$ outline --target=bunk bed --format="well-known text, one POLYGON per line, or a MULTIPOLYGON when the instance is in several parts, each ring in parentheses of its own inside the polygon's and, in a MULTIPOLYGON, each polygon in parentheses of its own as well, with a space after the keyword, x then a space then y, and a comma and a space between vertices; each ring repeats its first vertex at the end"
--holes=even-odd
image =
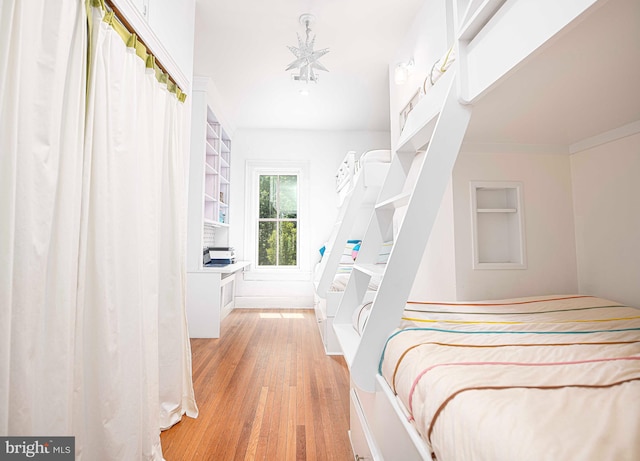
MULTIPOLYGON (((537 297, 467 303, 408 302, 401 323, 386 341, 378 369, 382 385, 389 389, 397 406, 402 410, 423 453, 429 453, 431 459, 546 459, 553 452, 553 459, 637 459, 640 454, 638 403, 640 396, 640 310, 608 300, 590 296, 571 295, 537 297)), ((354 318, 354 328, 363 332, 370 303, 366 303, 354 318)))
POLYGON ((509 0, 453 1, 463 6, 455 22, 455 62, 400 118, 402 127, 394 147, 395 153, 362 244, 333 324, 352 378, 350 437, 356 459, 393 460, 439 460, 640 459, 640 310, 612 301, 584 295, 561 295, 461 303, 424 300, 409 302, 413 281, 476 105, 490 100, 492 92, 548 45, 605 5, 608 0, 578 0, 570 2, 509 0), (379 245, 391 239, 393 244, 387 264, 379 268, 374 264, 379 245), (380 276, 381 282, 372 299, 364 298, 370 278, 380 276), (405 186, 409 171, 418 171, 409 188, 405 186), (513 40, 514 31, 520 31, 519 40, 513 40))
MULTIPOLYGON (((333 320, 359 251, 362 236, 371 216, 379 191, 387 172, 391 156, 391 150, 378 149, 365 152, 358 159, 353 151, 348 152, 336 172, 336 192, 338 199, 338 216, 329 239, 320 250, 321 258, 314 271, 315 305, 316 316, 326 353, 330 355, 341 353, 332 325, 333 320)), ((369 286, 369 291, 376 291, 379 280, 371 280, 369 286)))

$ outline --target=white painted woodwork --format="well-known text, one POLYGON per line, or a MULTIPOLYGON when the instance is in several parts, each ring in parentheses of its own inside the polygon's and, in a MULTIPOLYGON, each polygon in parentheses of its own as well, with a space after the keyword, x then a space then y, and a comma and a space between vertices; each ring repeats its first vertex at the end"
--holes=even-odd
POLYGON ((320 276, 316 284, 316 294, 325 298, 336 273, 347 240, 351 239, 362 238, 361 230, 354 233, 354 229, 358 223, 361 229, 366 229, 374 209, 382 183, 389 167, 389 163, 371 163, 362 165, 362 169, 357 175, 350 194, 346 197, 339 211, 337 221, 326 247, 324 255, 320 264, 320 276))
POLYGON ((416 105, 412 112, 409 115, 399 138, 397 150, 401 152, 407 152, 414 153, 422 149, 429 141, 435 128, 438 116, 445 100, 448 96, 450 92, 450 87, 456 72, 451 72, 446 72, 440 79, 437 85, 433 86, 416 105))
POLYGON ((186 292, 187 319, 190 338, 218 338, 220 334, 220 323, 224 317, 230 313, 234 306, 236 273, 249 266, 249 262, 241 262, 222 267, 203 268, 202 270, 187 273, 186 292))
MULTIPOLYGON (((586 146, 578 141, 586 136, 558 135, 551 128, 563 119, 550 115, 541 129, 536 123, 546 113, 552 113, 557 101, 571 108, 576 122, 586 120, 571 97, 575 92, 553 73, 554 66, 539 66, 566 54, 557 52, 565 46, 588 54, 589 46, 585 30, 602 31, 593 11, 605 11, 603 23, 615 17, 620 24, 620 10, 612 16, 613 2, 585 0, 558 2, 551 0, 456 0, 452 18, 447 17, 448 24, 463 25, 457 33, 457 75, 446 74, 453 85, 441 95, 427 93, 407 116, 402 134, 395 130, 393 107, 403 107, 399 91, 391 85, 392 143, 397 150, 377 206, 375 219, 365 235, 360 257, 334 320, 335 330, 351 372, 353 386, 362 410, 352 427, 367 423, 362 432, 373 435, 371 444, 385 459, 429 459, 429 453, 418 451, 425 446, 411 426, 405 427, 410 443, 387 430, 401 426, 388 422, 403 415, 393 404, 398 402, 376 370, 384 342, 402 315, 412 277, 418 267, 448 182, 451 192, 446 224, 454 235, 453 252, 463 253, 464 261, 456 259, 450 270, 453 296, 477 299, 497 299, 489 295, 515 289, 526 292, 542 289, 563 292, 575 292, 575 249, 573 244, 573 215, 566 189, 571 186, 565 160, 545 154, 536 159, 531 151, 514 169, 515 160, 494 164, 489 180, 519 180, 537 197, 526 210, 534 217, 526 228, 533 242, 530 254, 526 259, 521 188, 515 195, 519 202, 484 207, 469 197, 469 181, 478 180, 478 169, 464 169, 457 179, 451 173, 474 105, 474 114, 494 115, 480 118, 472 141, 489 139, 494 143, 518 143, 517 138, 549 143, 544 149, 566 153, 588 150, 608 141, 607 136, 589 139, 586 146), (521 271, 474 271, 472 257, 472 219, 490 220, 507 221, 505 238, 520 245, 507 245, 506 257, 491 246, 478 257, 478 264, 505 263, 531 267, 521 271), (356 333, 350 321, 371 275, 380 272, 384 275, 362 337, 356 333), (373 271, 371 254, 391 234, 395 241, 387 266, 373 271), (525 123, 511 115, 510 106, 517 106, 536 115, 525 123), (393 407, 378 428, 377 405, 393 407), (528 84, 545 75, 536 91, 527 91, 528 84), (414 182, 412 176, 416 162, 423 162, 414 182), (543 106, 536 103, 539 96, 553 102, 543 106), (466 247, 460 252, 459 235, 464 235, 466 247), (491 138, 492 133, 500 133, 499 126, 507 136, 491 138), (551 48, 550 61, 540 58, 551 48), (586 43, 576 48, 576 36, 586 43), (458 184, 464 175, 464 191, 458 184), (519 130, 531 133, 523 138, 519 130), (547 168, 553 162, 559 169, 547 168), (490 112, 495 107, 507 110, 490 112), (549 261, 558 262, 550 269, 549 261), (459 208, 461 194, 464 208, 459 208), (587 24, 578 34, 572 33, 587 24)), ((615 218, 604 223, 576 219, 576 242, 580 232, 591 233, 584 241, 602 242, 601 234, 612 221, 630 225, 630 230, 615 233, 634 256, 631 233, 638 229, 634 212, 621 217, 620 211, 634 209, 627 200, 605 205, 615 218)), ((595 185, 601 177, 592 168, 598 164, 609 174, 602 162, 583 153, 580 189, 591 187, 591 198, 578 203, 588 211, 601 198, 595 185)), ((602 269, 611 264, 600 252, 578 248, 579 257, 602 259, 602 269)), ((622 132, 631 137, 636 131, 628 116, 622 116, 617 126, 627 123, 622 132)), ((414 54, 424 44, 408 43, 398 55, 414 54)), ((625 62, 620 79, 633 75, 637 65, 625 62)), ((609 198, 621 196, 620 189, 634 190, 626 180, 609 198)), ((624 267, 637 275, 637 264, 629 259, 624 267)), ((627 109, 621 98, 613 98, 622 113, 627 109)), ((633 172, 637 159, 623 156, 633 172)), ((579 267, 588 270, 594 265, 584 262, 579 267)), ((571 81, 583 83, 578 72, 571 81)), ((631 2, 618 2, 627 11, 631 2)), ((412 95, 416 88, 407 88, 405 92, 412 95)), ((601 33, 612 36, 610 27, 601 33)), ((571 133, 594 133, 591 129, 571 133)), ((481 163, 467 160, 466 165, 481 163)), ((587 274, 591 283, 595 274, 587 274)), ((603 144, 603 153, 610 146, 603 144)))
MULTIPOLYGON (((430 119, 412 135, 418 142, 408 138, 400 145, 407 150, 409 145, 418 146, 424 145, 425 132, 429 134, 430 140, 410 198, 406 208, 406 212, 386 266, 374 268, 371 253, 367 253, 365 259, 356 264, 335 320, 334 325, 350 323, 352 314, 362 299, 362 289, 372 274, 382 272, 383 278, 375 297, 368 321, 355 351, 345 350, 353 346, 354 338, 342 325, 336 331, 352 375, 352 379, 359 388, 372 393, 375 389, 375 379, 379 358, 386 338, 395 325, 389 319, 400 319, 409 294, 443 196, 448 184, 471 114, 471 108, 458 103, 455 79, 449 79, 446 95, 435 123, 430 119)), ((393 214, 385 207, 376 210, 376 217, 365 235, 361 251, 366 247, 380 247, 393 221, 393 214)), ((389 187, 397 194, 403 190, 404 182, 399 179, 399 175, 394 174, 388 181, 394 181, 389 187)))
POLYGON ((206 140, 207 99, 205 82, 204 87, 200 86, 192 92, 191 99, 192 119, 190 136, 191 140, 189 170, 188 210, 187 221, 187 271, 195 271, 200 269, 202 265, 203 234, 205 174, 206 140))
POLYGON ((598 1, 596 0, 530 0, 526 1, 508 0, 501 5, 499 1, 485 1, 486 8, 476 13, 476 17, 481 17, 482 21, 472 21, 469 26, 461 31, 459 53, 458 57, 463 77, 461 81, 460 94, 461 100, 471 102, 475 100, 528 57, 598 1))
POLYGON ((526 245, 524 233, 524 215, 521 182, 485 181, 473 181, 470 183, 473 262, 473 269, 526 269, 526 245))
MULTIPOLYGON (((448 301, 457 301, 456 261, 457 249, 455 242, 455 233, 456 229, 454 204, 453 181, 450 181, 442 200, 439 211, 426 247, 409 296, 409 301, 435 300, 448 301)), ((461 159, 462 153, 458 158, 454 171, 461 159)))
POLYGON ((350 435, 355 456, 364 456, 364 460, 390 460, 417 461, 431 459, 430 451, 414 427, 407 419, 405 411, 400 407, 397 399, 382 377, 377 376, 375 392, 366 392, 356 388, 351 389, 351 428, 350 435))
POLYGON ((230 139, 226 132, 220 125, 208 101, 208 79, 195 77, 192 98, 191 136, 187 225, 187 249, 186 308, 190 338, 218 338, 220 333, 220 321, 234 308, 236 273, 249 266, 249 262, 240 262, 222 267, 203 267, 203 242, 204 226, 215 226, 215 246, 227 246, 229 234, 230 139))
MULTIPOLYGON (((314 281, 315 289, 315 301, 314 306, 321 336, 327 355, 336 355, 342 353, 337 337, 333 328, 334 318, 343 295, 344 291, 330 291, 329 289, 333 281, 341 259, 346 242, 350 239, 361 239, 364 231, 369 225, 380 190, 389 168, 389 163, 375 162, 361 164, 360 170, 354 178, 350 193, 346 197, 340 207, 336 224, 328 242, 319 268, 320 274, 319 279, 314 281)), ((370 292, 369 299, 374 296, 370 292)))
POLYGON ((349 436, 351 443, 353 453, 356 461, 377 461, 382 459, 379 454, 376 448, 374 439, 369 429, 369 424, 368 424, 357 395, 354 388, 350 390, 350 427, 349 436))
POLYGON ((228 227, 230 220, 230 153, 231 141, 226 131, 219 122, 209 101, 208 94, 209 78, 195 77, 192 95, 191 136, 189 171, 189 186, 187 226, 187 271, 195 271, 202 268, 203 230, 205 224, 216 227, 216 246, 228 246, 228 230, 223 228, 228 227))

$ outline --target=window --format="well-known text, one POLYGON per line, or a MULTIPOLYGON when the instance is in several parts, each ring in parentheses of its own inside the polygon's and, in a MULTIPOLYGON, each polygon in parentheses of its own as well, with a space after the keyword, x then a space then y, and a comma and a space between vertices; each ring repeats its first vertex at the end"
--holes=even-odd
POLYGON ((308 203, 310 179, 308 162, 300 162, 288 160, 258 160, 246 160, 245 169, 245 191, 246 203, 244 227, 244 257, 252 262, 251 267, 242 274, 245 281, 307 281, 311 279, 311 259, 315 254, 315 249, 311 250, 310 242, 313 232, 307 225, 310 213, 308 203))
POLYGON ((257 228, 257 267, 298 267, 298 259, 298 174, 259 174, 258 179, 258 188, 259 198, 257 228))

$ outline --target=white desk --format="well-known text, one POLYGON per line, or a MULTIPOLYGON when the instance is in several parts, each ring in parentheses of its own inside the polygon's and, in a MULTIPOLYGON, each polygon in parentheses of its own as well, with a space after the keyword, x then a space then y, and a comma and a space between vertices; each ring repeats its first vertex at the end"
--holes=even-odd
POLYGON ((235 284, 235 277, 237 273, 250 265, 249 261, 239 261, 230 265, 218 267, 204 267, 196 271, 187 272, 186 301, 187 318, 190 338, 220 338, 220 322, 234 308, 235 284))

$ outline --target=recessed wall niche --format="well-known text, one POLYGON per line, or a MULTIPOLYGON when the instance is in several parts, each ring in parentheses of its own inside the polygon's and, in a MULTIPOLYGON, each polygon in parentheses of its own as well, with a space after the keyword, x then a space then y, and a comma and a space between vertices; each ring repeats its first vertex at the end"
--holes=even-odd
POLYGON ((485 181, 474 181, 470 183, 473 236, 473 269, 526 269, 526 260, 524 228, 524 215, 521 182, 485 181))

